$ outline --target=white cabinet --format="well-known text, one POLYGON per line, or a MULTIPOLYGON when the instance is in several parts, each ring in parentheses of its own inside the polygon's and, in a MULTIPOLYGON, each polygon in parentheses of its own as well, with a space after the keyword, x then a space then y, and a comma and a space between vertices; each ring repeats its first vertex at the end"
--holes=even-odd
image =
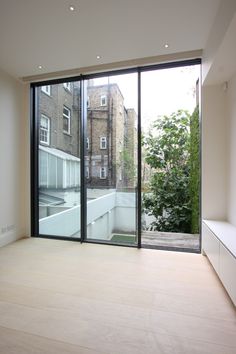
POLYGON ((236 260, 222 244, 220 244, 219 271, 219 275, 221 280, 224 285, 224 286, 231 298, 235 305, 236 305, 236 260))
POLYGON ((216 272, 221 280, 221 281, 233 302, 236 306, 236 227, 226 222, 215 221, 209 220, 204 220, 202 227, 202 249, 203 251, 209 259, 216 272))
POLYGON ((219 254, 220 242, 205 224, 203 222, 202 231, 202 248, 209 259, 210 261, 217 273, 219 273, 219 254))

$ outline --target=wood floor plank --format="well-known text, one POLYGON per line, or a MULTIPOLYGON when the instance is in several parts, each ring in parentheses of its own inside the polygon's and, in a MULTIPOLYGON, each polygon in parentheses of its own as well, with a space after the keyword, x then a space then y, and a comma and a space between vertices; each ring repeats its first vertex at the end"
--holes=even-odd
POLYGON ((19 331, 6 328, 0 326, 0 354, 107 354, 104 352, 100 352, 77 346, 69 344, 64 342, 51 340, 47 338, 43 337, 37 336, 19 331))
POLYGON ((66 353, 143 354, 233 354, 236 350, 236 321, 235 310, 220 282, 205 257, 201 255, 106 246, 52 240, 34 239, 27 239, 12 244, 0 249, 0 354, 62 353, 66 353))

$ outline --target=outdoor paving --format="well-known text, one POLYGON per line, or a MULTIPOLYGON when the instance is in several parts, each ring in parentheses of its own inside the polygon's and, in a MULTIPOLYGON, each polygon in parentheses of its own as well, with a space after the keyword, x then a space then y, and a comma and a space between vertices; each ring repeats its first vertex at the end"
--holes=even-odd
POLYGON ((171 233, 166 232, 150 231, 143 231, 142 234, 142 244, 148 246, 167 247, 184 248, 188 249, 197 250, 199 249, 199 234, 176 233, 171 232, 171 233))

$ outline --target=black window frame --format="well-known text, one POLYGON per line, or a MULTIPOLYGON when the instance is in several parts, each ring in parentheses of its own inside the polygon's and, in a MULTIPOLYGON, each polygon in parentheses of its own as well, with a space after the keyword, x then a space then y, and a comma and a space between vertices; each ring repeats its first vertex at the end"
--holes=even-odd
MULTIPOLYGON (((31 126, 30 130, 31 142, 31 229, 31 236, 44 238, 76 241, 99 244, 130 247, 135 248, 150 248, 174 251, 196 253, 201 253, 202 239, 201 222, 200 225, 200 241, 199 250, 175 247, 144 246, 141 242, 142 225, 141 222, 142 213, 141 178, 142 171, 141 130, 141 73, 149 71, 196 65, 202 62, 201 58, 197 57, 198 58, 149 65, 145 65, 141 67, 128 68, 89 74, 82 74, 78 76, 35 82, 30 84, 31 108, 31 126), (136 191, 137 204, 136 222, 137 228, 137 241, 136 245, 128 244, 120 244, 98 240, 87 239, 87 229, 86 224, 87 214, 86 205, 87 201, 86 190, 86 168, 85 164, 86 146, 86 127, 87 105, 87 96, 84 89, 85 81, 97 78, 126 74, 137 73, 138 79, 137 89, 138 99, 138 110, 137 135, 138 143, 137 154, 138 162, 137 185, 137 193, 136 191), (54 235, 45 235, 39 234, 39 229, 38 225, 39 221, 38 212, 39 212, 38 203, 39 198, 38 187, 38 167, 39 123, 37 120, 37 113, 38 106, 36 90, 42 86, 57 84, 68 82, 76 82, 80 82, 81 107, 80 128, 81 137, 80 141, 81 159, 81 205, 85 206, 81 208, 81 237, 66 237, 54 235)), ((200 141, 200 168, 202 171, 201 142, 202 131, 201 122, 201 94, 199 91, 200 141)), ((200 220, 202 215, 201 204, 201 197, 202 185, 200 182, 200 220)))

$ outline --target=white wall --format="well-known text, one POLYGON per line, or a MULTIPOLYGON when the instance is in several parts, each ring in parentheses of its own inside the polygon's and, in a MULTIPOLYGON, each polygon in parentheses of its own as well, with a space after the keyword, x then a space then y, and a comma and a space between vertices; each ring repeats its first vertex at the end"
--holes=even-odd
MULTIPOLYGON (((223 40, 230 23, 232 20, 236 10, 236 0, 221 0, 219 8, 215 20, 211 29, 210 34, 203 52, 203 57, 202 76, 203 82, 207 82, 210 76, 212 68, 216 59, 218 52, 223 40)), ((221 67, 223 68, 224 63, 221 67)))
MULTIPOLYGON (((110 234, 109 234, 108 230, 113 229, 113 218, 112 220, 109 212, 115 210, 116 193, 111 193, 94 200, 89 201, 87 205, 87 214, 88 236, 90 238, 108 238, 110 234)), ((77 237, 80 232, 81 223, 80 222, 80 205, 74 207, 56 214, 49 216, 44 218, 39 221, 39 230, 41 234, 56 235, 70 237, 74 235, 77 237)))
POLYGON ((202 215, 204 219, 213 219, 224 220, 227 216, 227 170, 228 166, 227 131, 227 123, 228 125, 226 99, 227 95, 222 85, 214 85, 210 86, 204 86, 202 89, 202 215))
POLYGON ((122 233, 123 232, 131 233, 135 233, 136 227, 136 194, 134 193, 127 193, 117 192, 116 195, 115 221, 114 226, 114 232, 122 233))
POLYGON ((80 217, 80 205, 72 208, 62 211, 61 212, 44 218, 39 221, 39 231, 41 234, 52 235, 71 237, 74 235, 79 238, 80 228, 81 228, 80 217))
MULTIPOLYGON (((87 203, 87 237, 94 239, 110 239, 113 232, 114 233, 134 233, 136 228, 136 216, 135 193, 112 192, 96 199, 92 200, 87 203)), ((65 236, 70 237, 74 236, 79 237, 80 229, 80 206, 76 206, 74 207, 44 218, 39 221, 39 230, 41 234, 65 236)))
POLYGON ((228 133, 229 147, 229 162, 228 181, 227 179, 228 185, 228 203, 227 207, 228 219, 229 222, 236 226, 236 75, 228 82, 227 98, 227 102, 229 119, 229 129, 228 133))
POLYGON ((29 143, 27 105, 26 96, 27 86, 22 84, 0 70, 0 117, 1 121, 0 138, 0 246, 4 245, 29 234, 29 164, 28 160, 29 150, 29 143))

